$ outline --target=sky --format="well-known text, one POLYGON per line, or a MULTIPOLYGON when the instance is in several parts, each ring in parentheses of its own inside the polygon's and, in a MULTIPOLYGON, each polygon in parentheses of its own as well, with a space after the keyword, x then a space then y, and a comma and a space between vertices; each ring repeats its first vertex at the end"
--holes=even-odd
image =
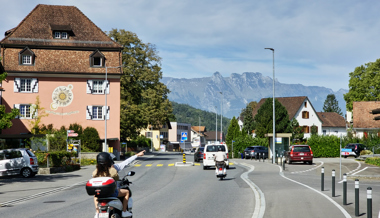
POLYGON ((380 1, 370 0, 323 0, 319 1, 309 0, 143 0, 110 0, 106 1, 90 0, 39 0, 0 0, 1 9, 0 24, 0 40, 4 37, 5 31, 15 27, 39 4, 62 5, 75 6, 80 10, 93 22, 104 31, 115 29, 122 29, 133 32, 145 43, 154 44, 161 59, 163 77, 186 78, 210 77, 214 72, 218 72, 224 77, 229 77, 232 73, 257 72, 269 77, 273 78, 273 59, 274 65, 275 79, 282 83, 291 84, 301 84, 307 86, 323 86, 336 91, 349 88, 349 73, 354 71, 356 67, 375 61, 380 57, 380 22, 379 15, 380 1), (264 48, 274 48, 274 57, 272 51, 264 48))

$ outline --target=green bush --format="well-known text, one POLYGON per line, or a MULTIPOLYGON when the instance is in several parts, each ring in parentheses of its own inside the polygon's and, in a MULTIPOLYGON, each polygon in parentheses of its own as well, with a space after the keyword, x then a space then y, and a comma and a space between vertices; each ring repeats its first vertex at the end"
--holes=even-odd
POLYGON ((368 150, 362 150, 360 153, 360 155, 371 155, 374 153, 372 151, 368 150))
POLYGON ((60 151, 52 151, 50 152, 36 152, 35 155, 37 156, 38 164, 42 166, 46 166, 47 164, 47 159, 49 159, 49 166, 52 167, 57 167, 61 166, 72 165, 73 163, 72 159, 76 156, 76 153, 74 152, 60 151))

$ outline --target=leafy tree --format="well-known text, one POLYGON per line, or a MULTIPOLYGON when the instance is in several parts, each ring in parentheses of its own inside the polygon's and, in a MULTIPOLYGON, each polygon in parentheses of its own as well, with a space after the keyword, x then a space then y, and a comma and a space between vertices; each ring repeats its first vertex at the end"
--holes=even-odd
POLYGON ((226 136, 226 144, 228 145, 229 149, 230 151, 231 149, 232 141, 236 138, 241 135, 240 130, 240 128, 238 124, 238 120, 234 117, 232 119, 228 128, 228 132, 226 136))
MULTIPOLYGON (((256 136, 263 139, 266 133, 273 133, 273 103, 272 98, 267 98, 266 100, 260 108, 254 118, 255 124, 256 129, 255 130, 256 136)), ((277 133, 290 133, 290 122, 289 118, 288 113, 285 107, 276 99, 275 102, 275 127, 277 133)))
POLYGON ((82 147, 87 149, 87 148, 92 151, 101 151, 102 149, 100 141, 99 133, 98 132, 95 128, 91 127, 84 128, 81 142, 82 147))
POLYGON ((257 106, 257 102, 253 101, 254 102, 250 102, 243 111, 242 116, 243 114, 243 125, 244 129, 250 133, 255 129, 253 117, 253 111, 256 107, 257 106))
POLYGON ((311 127, 311 135, 317 135, 318 133, 318 127, 317 126, 313 124, 311 127))
POLYGON ((304 135, 303 130, 301 126, 299 126, 299 124, 297 120, 298 119, 293 118, 290 123, 291 128, 292 132, 292 136, 291 139, 293 142, 293 139, 297 141, 301 141, 303 139, 304 135))
POLYGON ((342 113, 337 100, 334 94, 329 94, 326 99, 324 103, 323 110, 325 112, 335 112, 342 116, 343 116, 343 113, 342 113))
POLYGON ((380 59, 378 59, 374 62, 370 62, 355 68, 355 70, 349 74, 350 78, 349 83, 349 92, 344 95, 344 98, 346 102, 346 108, 349 112, 353 110, 353 101, 375 101, 380 99, 380 59))
POLYGON ((161 59, 158 55, 155 46, 149 43, 144 43, 139 39, 135 33, 123 30, 112 29, 109 33, 109 36, 123 46, 122 52, 123 74, 121 78, 121 102, 120 133, 122 139, 130 138, 134 138, 138 136, 141 130, 147 127, 149 123, 156 127, 165 122, 172 116, 172 107, 167 96, 170 90, 159 80, 162 78, 161 63, 161 59))
MULTIPOLYGON (((2 129, 11 128, 12 126, 13 125, 11 120, 17 118, 15 117, 19 115, 19 110, 17 109, 11 109, 11 111, 7 113, 6 114, 6 110, 5 105, 0 105, 0 134, 2 129)), ((5 72, 1 74, 0 75, 0 82, 4 80, 7 76, 7 73, 5 72)), ((0 56, 0 60, 1 62, 1 58, 0 56)))

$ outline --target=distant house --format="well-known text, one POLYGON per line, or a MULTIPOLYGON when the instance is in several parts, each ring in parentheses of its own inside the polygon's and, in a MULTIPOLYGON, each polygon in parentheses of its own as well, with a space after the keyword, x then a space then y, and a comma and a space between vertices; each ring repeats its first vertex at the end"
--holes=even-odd
POLYGON ((199 147, 199 146, 203 147, 205 144, 206 143, 205 138, 206 127, 204 126, 192 126, 191 129, 191 139, 192 147, 199 147))
POLYGON ((172 128, 168 130, 168 135, 169 143, 167 146, 167 150, 172 151, 179 151, 181 147, 182 148, 187 149, 192 149, 191 140, 191 124, 187 123, 170 122, 170 124, 172 128), (185 137, 186 136, 185 140, 181 140, 185 137))
POLYGON ((169 136, 169 130, 171 129, 171 125, 170 122, 168 122, 162 125, 159 125, 159 127, 155 128, 151 125, 150 126, 149 124, 147 128, 140 131, 140 134, 145 136, 146 138, 150 138, 151 140, 152 145, 151 146, 153 150, 159 150, 161 149, 161 145, 165 145, 165 151, 167 148, 169 143, 169 139, 168 134, 169 136))
MULTIPOLYGON (((288 111, 289 118, 291 121, 294 117, 298 121, 299 125, 303 128, 304 136, 305 138, 309 138, 311 135, 311 128, 314 124, 317 128, 318 134, 322 134, 322 122, 318 115, 316 111, 309 100, 307 96, 302 96, 298 97, 280 97, 276 98, 288 111)), ((259 102, 253 112, 253 118, 256 115, 260 107, 263 105, 267 98, 262 98, 259 102)))
POLYGON ((371 132, 378 131, 379 131, 380 127, 380 114, 376 114, 377 111, 380 111, 380 101, 364 101, 360 102, 353 102, 353 108, 352 115, 353 119, 352 126, 354 134, 354 136, 358 137, 362 137, 366 135, 371 132))
POLYGON ((221 136, 221 132, 219 131, 215 132, 217 131, 209 131, 205 133, 205 136, 206 144, 212 143, 225 141, 225 135, 223 134, 222 138, 221 136))
POLYGON ((346 122, 344 118, 342 116, 335 112, 317 112, 317 113, 319 117, 322 121, 322 134, 325 135, 345 136, 347 135, 346 126, 346 122))

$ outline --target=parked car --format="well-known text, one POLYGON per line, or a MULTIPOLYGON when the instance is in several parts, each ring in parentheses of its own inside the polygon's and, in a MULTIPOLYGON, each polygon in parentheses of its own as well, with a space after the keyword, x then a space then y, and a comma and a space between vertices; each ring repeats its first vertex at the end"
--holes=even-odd
POLYGON ((215 167, 214 157, 216 152, 218 152, 219 148, 224 152, 226 153, 227 159, 227 169, 229 169, 228 150, 228 148, 226 144, 208 144, 204 146, 203 163, 203 168, 204 170, 210 167, 215 167))
POLYGON ((194 155, 194 162, 201 162, 199 161, 203 160, 203 154, 204 156, 203 150, 204 152, 204 147, 200 147, 196 148, 194 155))
POLYGON ((243 153, 244 153, 244 157, 245 159, 250 158, 258 158, 260 157, 259 154, 262 155, 264 155, 264 158, 268 158, 268 148, 264 146, 250 146, 245 149, 243 153))
POLYGON ((39 168, 37 158, 31 150, 24 148, 15 148, 17 149, 12 149, 0 150, 0 175, 3 176, 12 175, 16 175, 20 174, 22 176, 26 178, 35 176, 38 172, 39 168))
POLYGON ((284 152, 285 156, 285 161, 289 164, 293 163, 294 162, 302 162, 307 163, 311 165, 313 162, 313 153, 309 145, 292 145, 289 151, 284 152))
POLYGON ((359 157, 361 151, 366 149, 364 144, 356 143, 350 143, 346 145, 344 149, 342 149, 341 154, 344 158, 347 158, 349 156, 359 157))

